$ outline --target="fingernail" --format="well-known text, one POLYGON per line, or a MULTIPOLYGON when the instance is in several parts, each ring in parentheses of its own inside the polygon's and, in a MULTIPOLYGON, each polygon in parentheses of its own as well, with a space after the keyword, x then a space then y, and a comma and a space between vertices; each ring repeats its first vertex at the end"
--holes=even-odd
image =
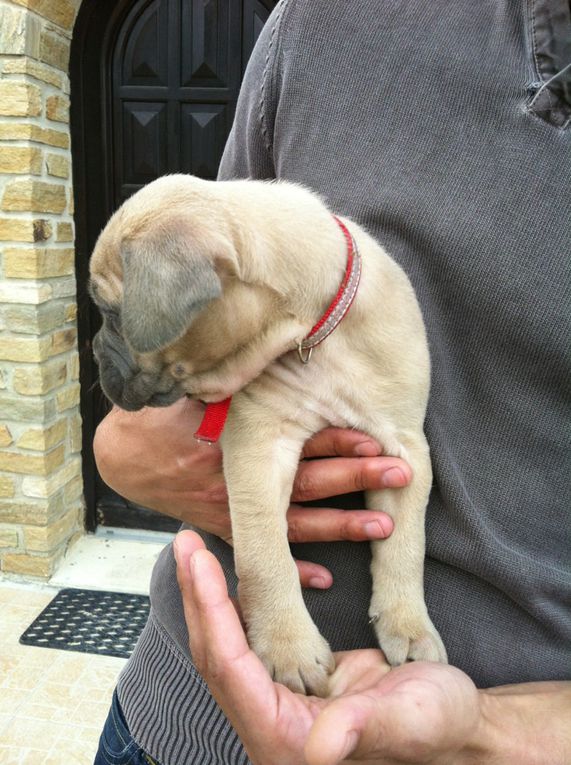
POLYGON ((173 541, 173 552, 175 559, 175 560, 178 564, 179 561, 179 554, 177 540, 177 536, 173 541))
POLYGON ((374 443, 369 441, 365 441, 355 445, 354 452, 356 456, 367 457, 371 457, 380 455, 381 451, 379 447, 374 443))
POLYGON ((397 467, 393 467, 384 472, 381 479, 382 485, 386 488, 399 488, 404 486, 408 483, 405 475, 401 469, 397 467))
POLYGON ((319 589, 327 589, 329 585, 325 579, 321 577, 313 577, 308 580, 309 587, 319 589))
POLYGON ((203 580, 204 577, 201 574, 201 569, 203 564, 202 557, 203 556, 195 554, 199 551, 195 550, 191 555, 189 559, 189 564, 190 578, 193 583, 198 583, 203 580))
POLYGON ((377 539, 384 538, 388 535, 382 524, 378 521, 371 521, 364 524, 364 530, 368 538, 373 539, 377 539))

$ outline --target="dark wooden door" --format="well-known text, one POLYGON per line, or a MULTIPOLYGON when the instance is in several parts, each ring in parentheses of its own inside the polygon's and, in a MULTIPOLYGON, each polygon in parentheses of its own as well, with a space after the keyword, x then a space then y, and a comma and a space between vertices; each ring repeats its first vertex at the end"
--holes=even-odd
POLYGON ((92 358, 91 341, 99 326, 99 318, 86 293, 89 256, 97 236, 112 212, 131 194, 152 180, 167 173, 184 172, 211 179, 215 178, 222 151, 231 126, 240 85, 250 52, 275 2, 267 0, 83 0, 74 31, 70 64, 73 162, 76 209, 76 245, 82 397, 84 478, 89 530, 98 524, 172 530, 178 523, 126 501, 106 486, 98 475, 93 459, 92 442, 95 429, 109 407, 97 386, 97 370, 92 358))

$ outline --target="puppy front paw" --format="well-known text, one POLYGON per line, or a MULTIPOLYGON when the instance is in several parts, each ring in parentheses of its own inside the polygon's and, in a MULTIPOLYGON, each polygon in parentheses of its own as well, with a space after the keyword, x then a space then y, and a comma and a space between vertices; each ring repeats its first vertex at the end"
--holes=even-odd
POLYGON ((323 697, 327 695, 330 675, 335 667, 334 658, 327 642, 319 633, 312 623, 311 629, 299 630, 288 628, 266 632, 258 630, 249 631, 248 636, 251 647, 262 661, 274 680, 286 686, 294 692, 323 697))
POLYGON ((446 650, 438 632, 427 615, 414 619, 403 619, 401 614, 389 611, 380 613, 371 608, 369 615, 374 627, 380 647, 383 651, 388 662, 392 666, 397 666, 408 661, 428 661, 444 663, 448 662, 446 650))

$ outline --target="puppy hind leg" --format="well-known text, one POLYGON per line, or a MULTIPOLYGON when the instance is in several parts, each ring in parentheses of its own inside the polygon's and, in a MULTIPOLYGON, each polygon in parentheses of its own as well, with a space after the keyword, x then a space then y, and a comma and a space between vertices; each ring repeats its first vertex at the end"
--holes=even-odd
POLYGON ((423 579, 425 544, 425 533, 424 528, 425 512, 432 481, 432 473, 427 444, 423 439, 416 444, 406 446, 407 455, 413 470, 413 477, 410 486, 367 493, 367 507, 385 510, 394 520, 394 530, 387 540, 371 542, 372 558, 371 568, 373 591, 369 613, 380 644, 390 664, 397 665, 409 660, 447 661, 446 651, 439 635, 429 617, 424 600, 423 579))

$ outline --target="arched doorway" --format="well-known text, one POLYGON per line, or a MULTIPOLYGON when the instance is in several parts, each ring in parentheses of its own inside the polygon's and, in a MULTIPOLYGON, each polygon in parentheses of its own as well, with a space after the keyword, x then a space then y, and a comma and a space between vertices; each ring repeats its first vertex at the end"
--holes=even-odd
POLYGON ((171 530, 178 523, 131 504, 107 488, 96 472, 92 449, 93 434, 107 407, 97 385, 97 370, 91 355, 91 342, 100 322, 86 292, 89 256, 98 235, 111 213, 133 192, 160 175, 175 172, 186 172, 213 179, 233 118, 238 91, 251 50, 275 2, 267 0, 84 0, 77 17, 71 50, 71 122, 76 234, 76 269, 78 284, 78 336, 81 365, 81 409, 83 421, 83 468, 87 528, 92 531, 97 524, 171 530))

